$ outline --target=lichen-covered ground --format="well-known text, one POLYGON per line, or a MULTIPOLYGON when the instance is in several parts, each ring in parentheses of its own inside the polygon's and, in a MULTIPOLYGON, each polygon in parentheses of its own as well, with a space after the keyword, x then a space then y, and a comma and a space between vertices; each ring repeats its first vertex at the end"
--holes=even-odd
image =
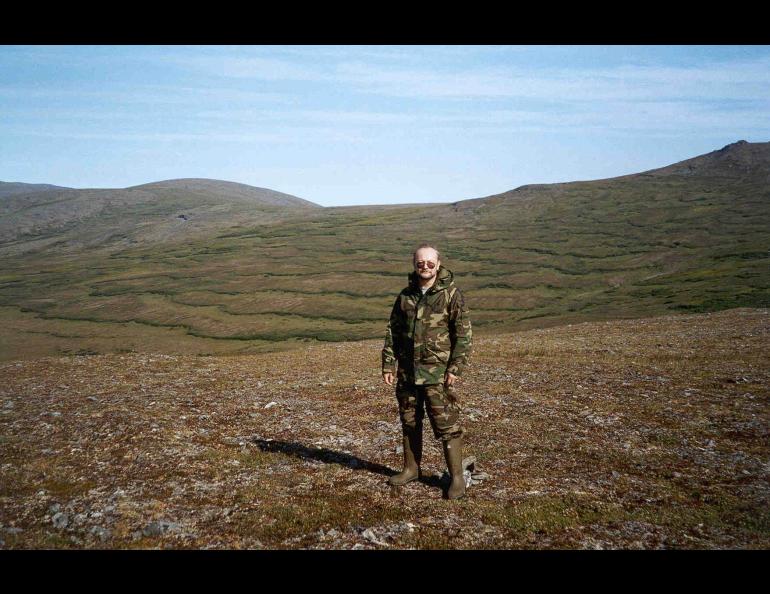
POLYGON ((400 429, 393 390, 380 382, 379 341, 319 344, 288 352, 226 357, 125 354, 50 358, 0 363, 0 548, 769 548, 770 540, 770 310, 736 309, 717 313, 591 323, 477 337, 475 358, 460 387, 468 436, 466 450, 491 477, 469 488, 466 499, 451 502, 442 498, 443 456, 426 423, 425 478, 401 488, 388 487, 386 478, 400 469, 400 429))

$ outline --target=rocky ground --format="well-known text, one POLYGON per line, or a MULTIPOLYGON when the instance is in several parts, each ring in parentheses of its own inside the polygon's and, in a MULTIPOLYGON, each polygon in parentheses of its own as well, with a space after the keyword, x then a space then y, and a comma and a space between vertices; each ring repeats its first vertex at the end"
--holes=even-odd
POLYGON ((468 436, 466 452, 488 476, 457 502, 442 499, 444 458, 426 423, 425 478, 401 488, 388 487, 386 478, 400 469, 400 429, 393 391, 379 380, 379 341, 318 344, 301 350, 247 356, 207 357, 136 354, 58 357, 0 363, 0 548, 391 548, 768 548, 770 544, 770 310, 736 309, 718 313, 590 323, 476 338, 475 358, 460 387, 468 436))

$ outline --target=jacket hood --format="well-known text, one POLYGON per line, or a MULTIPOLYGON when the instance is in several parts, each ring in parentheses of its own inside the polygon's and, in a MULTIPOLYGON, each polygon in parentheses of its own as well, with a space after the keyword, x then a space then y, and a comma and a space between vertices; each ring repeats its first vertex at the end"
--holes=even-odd
MULTIPOLYGON (((435 292, 449 288, 454 283, 453 278, 453 273, 442 265, 439 267, 436 280, 428 292, 435 292)), ((415 291, 419 291, 419 284, 416 272, 412 272, 408 274, 409 287, 415 291)))

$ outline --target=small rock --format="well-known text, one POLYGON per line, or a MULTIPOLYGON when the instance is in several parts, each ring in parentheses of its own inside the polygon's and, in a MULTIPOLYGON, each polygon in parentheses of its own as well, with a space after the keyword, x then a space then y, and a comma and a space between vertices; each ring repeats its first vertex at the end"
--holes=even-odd
POLYGON ((141 531, 144 536, 159 536, 169 531, 175 532, 180 530, 179 524, 162 520, 160 521, 154 521, 150 523, 141 531))
POLYGON ((264 408, 264 409, 268 409, 278 404, 276 403, 278 402, 272 401, 271 402, 265 405, 264 408))
POLYGON ((66 528, 69 524, 69 518, 67 514, 59 512, 53 516, 52 521, 54 527, 58 529, 62 529, 66 528))
POLYGON ((159 536, 163 533, 159 522, 152 522, 145 526, 142 530, 142 535, 147 536, 159 536))
POLYGON ((48 507, 49 513, 54 514, 55 514, 61 510, 61 506, 59 503, 55 503, 48 507))
POLYGON ((103 527, 99 526, 93 526, 90 531, 90 533, 97 537, 101 542, 105 542, 107 540, 111 537, 111 531, 103 527))

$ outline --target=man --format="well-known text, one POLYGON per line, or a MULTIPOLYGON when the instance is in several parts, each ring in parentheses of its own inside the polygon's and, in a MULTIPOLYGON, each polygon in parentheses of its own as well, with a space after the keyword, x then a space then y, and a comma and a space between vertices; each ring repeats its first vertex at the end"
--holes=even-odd
POLYGON ((462 440, 464 432, 459 419, 460 408, 456 392, 456 384, 468 362, 472 348, 472 329, 461 291, 454 284, 452 272, 441 266, 440 253, 430 244, 421 244, 413 254, 414 271, 409 274, 409 285, 396 298, 388 324, 382 356, 383 380, 391 386, 397 370, 396 393, 403 433, 404 471, 389 478, 390 484, 400 486, 419 478, 422 452, 422 425, 426 407, 435 438, 441 439, 451 480, 447 493, 447 499, 458 499, 466 493, 462 464, 462 440))

